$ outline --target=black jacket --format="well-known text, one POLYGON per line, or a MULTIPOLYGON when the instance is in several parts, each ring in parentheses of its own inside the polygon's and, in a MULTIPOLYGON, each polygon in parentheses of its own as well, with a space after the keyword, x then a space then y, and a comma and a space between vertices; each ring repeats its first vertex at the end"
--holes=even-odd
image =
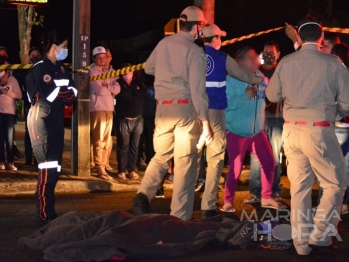
POLYGON ((72 79, 71 75, 68 71, 67 67, 65 67, 61 61, 57 61, 56 65, 52 63, 49 59, 45 58, 43 60, 35 64, 30 70, 27 75, 25 81, 29 97, 31 100, 32 104, 39 100, 44 103, 51 107, 55 107, 63 109, 65 105, 70 106, 76 98, 74 93, 72 89, 68 89, 68 87, 74 87, 74 83, 72 79), (68 84, 60 84, 60 87, 58 95, 52 102, 48 101, 47 99, 57 87, 55 80, 68 80, 68 84))
POLYGON ((143 112, 143 105, 144 99, 147 95, 147 89, 144 83, 140 77, 137 77, 133 79, 130 86, 126 83, 122 77, 117 80, 120 85, 120 93, 116 97, 117 102, 115 108, 116 118, 136 118, 142 116, 143 112))

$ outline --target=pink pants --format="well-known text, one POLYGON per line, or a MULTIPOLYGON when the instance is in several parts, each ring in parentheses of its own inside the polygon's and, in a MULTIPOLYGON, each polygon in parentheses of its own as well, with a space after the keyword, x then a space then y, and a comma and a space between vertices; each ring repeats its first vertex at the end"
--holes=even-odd
POLYGON ((252 137, 243 137, 235 134, 227 130, 227 148, 229 159, 229 171, 226 180, 224 195, 224 203, 233 203, 237 185, 242 169, 245 156, 247 151, 251 152, 261 162, 261 186, 262 190, 261 192, 262 198, 268 199, 272 197, 272 189, 275 167, 275 161, 270 144, 264 131, 263 131, 252 137))

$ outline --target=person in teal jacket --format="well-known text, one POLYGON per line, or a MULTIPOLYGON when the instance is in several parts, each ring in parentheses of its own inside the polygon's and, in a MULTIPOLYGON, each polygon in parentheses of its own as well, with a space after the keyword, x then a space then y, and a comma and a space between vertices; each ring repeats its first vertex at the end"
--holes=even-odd
MULTIPOLYGON (((264 131, 265 111, 266 102, 265 101, 265 89, 267 86, 267 77, 263 83, 256 85, 251 85, 231 77, 227 76, 226 94, 227 98, 228 106, 225 111, 227 134, 227 148, 229 159, 229 172, 227 176, 224 194, 224 205, 221 211, 228 212, 235 212, 233 205, 234 197, 238 180, 242 170, 244 158, 247 150, 255 155, 261 163, 262 169, 261 175, 262 193, 262 198, 261 203, 262 207, 278 209, 286 207, 279 203, 272 198, 272 187, 275 165, 275 161, 270 144, 264 131)), ((255 51, 250 47, 245 47, 238 50, 236 55, 236 59, 241 68, 253 73, 257 71, 257 74, 262 75, 258 70, 259 65, 258 56, 255 51)))

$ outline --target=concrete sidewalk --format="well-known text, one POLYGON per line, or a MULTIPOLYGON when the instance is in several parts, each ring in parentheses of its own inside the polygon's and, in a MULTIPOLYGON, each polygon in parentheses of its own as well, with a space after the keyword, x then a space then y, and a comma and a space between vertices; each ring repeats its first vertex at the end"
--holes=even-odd
MULTIPOLYGON (((110 191, 124 191, 135 190, 140 186, 140 181, 130 181, 130 180, 123 182, 115 179, 106 181, 93 176, 93 174, 86 177, 79 177, 71 174, 71 132, 70 128, 65 128, 65 143, 62 167, 62 172, 56 188, 56 193, 81 193, 101 191, 109 192, 110 191)), ((14 160, 18 169, 18 171, 0 170, 0 196, 14 196, 34 194, 37 183, 37 168, 34 166, 24 166, 25 159, 14 160)), ((19 122, 15 127, 16 131, 16 135, 15 139, 18 147, 23 154, 24 152, 24 122, 19 122)), ((116 152, 115 137, 113 137, 114 143, 113 151, 111 158, 110 165, 115 169, 110 172, 111 176, 116 177, 117 166, 116 159, 116 152)), ((166 186, 171 187, 170 182, 166 186)), ((139 172, 143 175, 142 171, 139 172)))
MULTIPOLYGON (((65 128, 65 141, 62 165, 62 173, 56 187, 56 193, 59 194, 82 193, 95 192, 111 192, 137 190, 140 184, 140 180, 135 181, 129 180, 123 181, 116 179, 106 181, 96 177, 91 171, 91 176, 79 177, 71 174, 71 128, 65 128)), ((16 160, 15 161, 18 171, 0 170, 0 196, 16 196, 34 194, 37 183, 37 168, 34 166, 25 166, 25 158, 16 160)), ((15 140, 20 151, 24 154, 24 134, 25 130, 24 126, 24 122, 20 122, 15 126, 16 134, 15 140)), ((113 136, 113 150, 111 155, 110 164, 114 169, 108 173, 113 177, 117 178, 116 145, 116 138, 113 136)), ((244 169, 239 179, 244 183, 248 182, 249 176, 249 169, 244 169)), ((144 162, 138 171, 143 177, 146 166, 144 162)), ((164 186, 168 189, 172 189, 172 182, 166 180, 164 186)), ((222 173, 227 173, 228 169, 224 168, 222 173)), ((221 179, 221 185, 225 182, 221 179)))

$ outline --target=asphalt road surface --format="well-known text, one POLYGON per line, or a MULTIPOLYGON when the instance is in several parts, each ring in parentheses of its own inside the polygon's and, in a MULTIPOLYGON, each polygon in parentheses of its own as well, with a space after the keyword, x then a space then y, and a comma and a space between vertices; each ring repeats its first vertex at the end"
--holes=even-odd
MULTIPOLYGON (((349 253, 349 216, 345 215, 339 227, 339 233, 343 240, 342 242, 335 242, 339 249, 336 255, 323 254, 318 251, 313 251, 310 256, 304 257, 298 256, 293 248, 285 251, 281 251, 262 249, 251 247, 245 250, 237 249, 226 249, 222 247, 207 246, 202 250, 196 253, 176 258, 152 260, 157 262, 164 261, 192 262, 215 261, 281 261, 285 262, 290 261, 348 261, 349 253)), ((33 195, 29 197, 0 199, 0 262, 15 262, 19 261, 32 262, 38 262, 43 261, 41 252, 36 252, 18 247, 17 242, 20 237, 29 235, 39 228, 34 222, 34 216, 35 212, 33 195)), ((131 200, 136 192, 119 192, 117 193, 98 193, 79 195, 64 195, 58 196, 56 203, 57 212, 60 214, 73 210, 78 211, 101 210, 120 210, 131 211, 131 200)), ((266 210, 257 206, 239 204, 248 194, 247 185, 239 185, 236 197, 236 204, 235 206, 238 211, 234 217, 239 220, 244 209, 249 214, 256 208, 258 216, 262 216, 266 210)), ((167 189, 165 199, 155 199, 151 204, 151 211, 155 213, 169 213, 170 200, 172 192, 167 189)), ((194 207, 194 219, 200 219, 200 200, 201 194, 197 192, 194 207)), ((287 188, 283 188, 283 195, 284 203, 289 204, 289 192, 287 188)), ((219 192, 220 205, 222 205, 222 191, 219 192)), ((275 216, 275 211, 270 212, 275 216)))

